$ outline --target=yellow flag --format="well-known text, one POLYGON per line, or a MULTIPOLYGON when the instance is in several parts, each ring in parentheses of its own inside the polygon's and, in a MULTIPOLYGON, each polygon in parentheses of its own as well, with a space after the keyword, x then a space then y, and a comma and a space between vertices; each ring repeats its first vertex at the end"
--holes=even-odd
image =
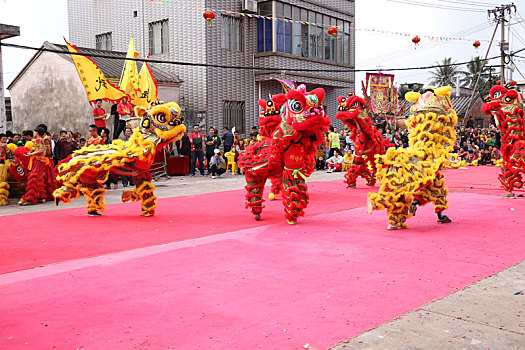
MULTIPOLYGON (((112 101, 118 101, 127 94, 108 82, 104 75, 95 63, 87 56, 76 55, 72 54, 71 56, 76 68, 86 93, 89 102, 94 102, 98 99, 102 99, 112 101)), ((80 53, 76 48, 72 46, 66 41, 69 52, 74 53, 80 53)))
POLYGON ((156 81, 153 76, 151 70, 146 62, 144 62, 141 68, 139 75, 139 92, 136 97, 131 103, 137 106, 140 106, 146 108, 150 108, 152 103, 158 100, 158 95, 156 81))
POLYGON ((129 60, 129 58, 138 58, 139 54, 136 50, 133 37, 132 36, 128 46, 128 50, 127 54, 123 72, 120 83, 120 89, 130 95, 131 101, 135 100, 137 95, 139 92, 138 79, 139 81, 137 66, 135 60, 129 60))

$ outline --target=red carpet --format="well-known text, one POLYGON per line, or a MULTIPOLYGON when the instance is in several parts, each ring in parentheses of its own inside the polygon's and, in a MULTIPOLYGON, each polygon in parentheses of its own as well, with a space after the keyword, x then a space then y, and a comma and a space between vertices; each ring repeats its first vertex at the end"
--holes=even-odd
POLYGON ((471 168, 463 171, 470 181, 455 175, 462 170, 446 171, 448 184, 459 191, 450 195, 452 224, 438 225, 430 206, 420 209, 416 217, 409 220, 409 230, 391 232, 385 229, 387 221, 384 211, 368 215, 363 207, 366 189, 346 190, 340 182, 312 183, 311 207, 297 226, 285 225, 280 202, 268 202, 263 222, 258 223, 241 207, 243 191, 236 191, 160 200, 158 217, 148 219, 137 216, 138 207, 126 204, 109 206, 107 216, 100 218, 86 218, 82 209, 76 209, 1 217, 3 227, 17 235, 2 235, 0 259, 5 272, 44 264, 121 251, 117 253, 0 275, 0 349, 70 349, 74 348, 97 349, 175 348, 180 349, 297 349, 308 343, 321 349, 369 329, 523 260, 525 239, 521 229, 525 223, 525 203, 523 199, 510 200, 491 195, 463 192, 474 183, 482 192, 483 178, 500 170, 491 168, 471 168), (45 222, 48 226, 35 232, 28 231, 37 222, 45 222), (201 204, 203 215, 190 214, 201 204), (170 241, 174 243, 157 246, 148 246, 170 241))

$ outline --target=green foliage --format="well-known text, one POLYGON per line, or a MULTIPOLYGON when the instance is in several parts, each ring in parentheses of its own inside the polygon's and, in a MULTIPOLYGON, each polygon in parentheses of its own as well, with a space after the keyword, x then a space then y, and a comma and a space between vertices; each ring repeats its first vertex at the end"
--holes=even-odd
POLYGON ((460 72, 459 66, 452 65, 456 62, 452 62, 452 58, 445 58, 441 63, 435 62, 441 67, 436 67, 433 72, 431 72, 432 77, 430 81, 430 84, 436 87, 445 86, 449 85, 454 87, 455 83, 455 77, 459 75, 461 71, 460 72))

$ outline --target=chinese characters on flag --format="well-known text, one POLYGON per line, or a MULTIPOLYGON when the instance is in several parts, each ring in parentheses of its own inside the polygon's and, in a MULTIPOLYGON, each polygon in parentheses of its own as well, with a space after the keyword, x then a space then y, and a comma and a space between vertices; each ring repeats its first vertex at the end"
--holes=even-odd
MULTIPOLYGON (((111 101, 117 101, 126 96, 125 92, 119 89, 108 82, 104 75, 95 63, 89 58, 85 56, 72 54, 71 56, 74 63, 87 96, 89 102, 93 103, 98 99, 103 99, 111 101)), ((70 53, 80 53, 75 47, 71 46, 66 40, 67 47, 70 53)))
POLYGON ((367 73, 366 76, 367 85, 370 88, 369 92, 370 106, 372 113, 377 114, 385 114, 390 112, 390 96, 389 94, 393 86, 394 75, 385 74, 379 73, 367 73))

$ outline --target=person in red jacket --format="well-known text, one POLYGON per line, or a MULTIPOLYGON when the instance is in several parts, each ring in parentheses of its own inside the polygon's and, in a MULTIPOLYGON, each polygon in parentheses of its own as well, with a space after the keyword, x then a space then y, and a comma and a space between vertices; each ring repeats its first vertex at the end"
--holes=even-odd
POLYGON ((115 124, 115 128, 113 136, 113 139, 118 139, 121 133, 125 130, 126 124, 126 120, 130 119, 133 115, 133 109, 132 105, 128 101, 128 97, 124 96, 121 103, 118 104, 117 109, 118 114, 119 118, 118 123, 115 124))
POLYGON ((101 129, 106 127, 105 118, 106 113, 104 109, 102 107, 102 101, 101 99, 97 99, 95 108, 93 110, 94 123, 98 130, 99 135, 101 131, 101 129))
POLYGON ((191 146, 191 157, 190 172, 190 176, 195 176, 195 171, 196 161, 198 158, 199 164, 199 170, 202 176, 207 176, 204 171, 204 159, 203 146, 204 134, 200 133, 199 125, 195 124, 193 128, 194 132, 189 135, 189 138, 191 146))

